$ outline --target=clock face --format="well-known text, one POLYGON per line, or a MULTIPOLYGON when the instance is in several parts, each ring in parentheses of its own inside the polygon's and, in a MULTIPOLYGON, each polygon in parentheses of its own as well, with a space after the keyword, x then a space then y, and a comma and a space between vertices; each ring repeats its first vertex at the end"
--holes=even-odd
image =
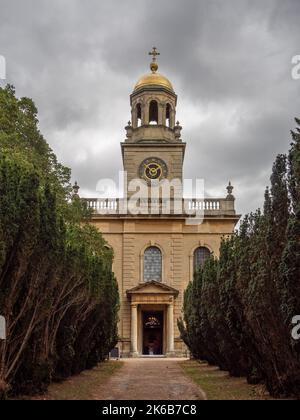
POLYGON ((145 179, 147 181, 155 180, 159 180, 163 178, 166 178, 168 174, 168 171, 166 163, 162 160, 158 158, 149 158, 145 160, 144 160, 140 166, 139 174, 141 178, 145 179))

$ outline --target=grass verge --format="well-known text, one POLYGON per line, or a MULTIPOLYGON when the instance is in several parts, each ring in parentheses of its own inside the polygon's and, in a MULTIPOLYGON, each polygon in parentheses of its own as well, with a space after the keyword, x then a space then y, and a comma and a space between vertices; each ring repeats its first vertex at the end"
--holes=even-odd
POLYGON ((245 378, 234 378, 229 376, 228 372, 221 371, 216 367, 210 366, 206 363, 199 362, 195 360, 181 362, 181 366, 186 375, 188 375, 195 383, 199 385, 206 394, 208 400, 268 400, 272 399, 263 386, 251 385, 248 384, 245 378))
POLYGON ((40 400, 96 400, 101 398, 101 389, 107 380, 118 370, 123 366, 123 362, 119 361, 108 361, 100 364, 94 369, 85 371, 80 374, 67 379, 64 382, 51 384, 46 394, 29 399, 40 400))

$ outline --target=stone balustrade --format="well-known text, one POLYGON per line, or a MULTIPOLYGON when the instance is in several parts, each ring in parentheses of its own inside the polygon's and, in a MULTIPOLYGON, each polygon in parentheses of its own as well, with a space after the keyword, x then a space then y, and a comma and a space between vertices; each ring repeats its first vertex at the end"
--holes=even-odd
POLYGON ((174 199, 168 200, 158 199, 160 200, 152 200, 148 199, 142 200, 139 204, 139 212, 132 201, 123 199, 81 198, 86 204, 88 209, 90 209, 94 215, 110 216, 115 215, 130 215, 134 216, 139 215, 179 215, 184 216, 202 213, 205 216, 236 216, 235 205, 235 200, 233 196, 229 196, 226 198, 189 199, 175 200, 174 199))

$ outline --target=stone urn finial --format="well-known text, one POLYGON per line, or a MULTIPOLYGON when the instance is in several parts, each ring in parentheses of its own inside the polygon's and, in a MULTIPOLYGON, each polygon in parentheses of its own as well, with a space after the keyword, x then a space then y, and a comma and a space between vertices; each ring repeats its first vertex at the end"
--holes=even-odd
POLYGON ((177 121, 175 128, 175 137, 178 141, 181 137, 182 126, 181 126, 179 121, 177 121))
POLYGON ((132 121, 128 121, 128 125, 125 128, 126 132, 126 136, 129 140, 132 137, 133 129, 131 122, 132 121))
POLYGON ((75 198, 79 198, 79 190, 80 188, 77 181, 76 180, 72 188, 73 192, 72 197, 75 198))
POLYGON ((233 193, 234 187, 233 188, 232 184, 230 180, 229 183, 227 187, 227 193, 228 191, 227 199, 234 199, 234 197, 232 193, 233 193))

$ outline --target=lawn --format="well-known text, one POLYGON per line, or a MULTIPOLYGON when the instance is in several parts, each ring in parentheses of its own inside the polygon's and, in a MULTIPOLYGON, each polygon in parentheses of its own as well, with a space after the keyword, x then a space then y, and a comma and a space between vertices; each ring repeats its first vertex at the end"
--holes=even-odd
POLYGON ((199 362, 194 360, 181 362, 181 366, 184 371, 193 381, 199 385, 206 394, 208 400, 270 400, 271 398, 263 386, 251 385, 248 384, 245 378, 234 378, 229 376, 228 372, 220 371, 217 367, 210 366, 206 363, 199 362))
POLYGON ((51 384, 46 394, 30 399, 41 400, 98 400, 101 392, 101 386, 119 369, 124 365, 121 361, 108 361, 100 364, 97 367, 91 370, 85 371, 78 375, 72 377, 63 382, 51 384))

